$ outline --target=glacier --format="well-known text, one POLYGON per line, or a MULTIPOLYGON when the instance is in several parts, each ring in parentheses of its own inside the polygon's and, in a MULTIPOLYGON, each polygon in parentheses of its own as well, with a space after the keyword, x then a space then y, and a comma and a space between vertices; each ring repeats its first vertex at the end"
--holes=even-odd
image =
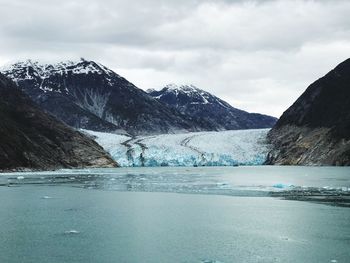
POLYGON ((142 136, 132 137, 128 135, 122 135, 84 130, 82 131, 91 135, 95 138, 96 142, 102 146, 118 163, 121 167, 137 167, 176 166, 226 166, 249 165, 260 165, 264 163, 270 146, 266 143, 266 136, 269 129, 252 129, 250 130, 236 130, 213 132, 199 132, 175 134, 164 134, 148 136, 142 136))

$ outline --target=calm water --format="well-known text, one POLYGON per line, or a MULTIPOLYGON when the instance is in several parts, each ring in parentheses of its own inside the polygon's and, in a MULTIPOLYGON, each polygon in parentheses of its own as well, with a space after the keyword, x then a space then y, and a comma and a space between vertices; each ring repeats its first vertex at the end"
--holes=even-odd
POLYGON ((350 262, 350 208, 307 202, 285 200, 270 197, 272 193, 299 191, 308 193, 317 190, 321 197, 329 194, 347 197, 350 190, 350 168, 263 167, 256 167, 167 168, 149 168, 66 170, 56 172, 1 174, 0 179, 0 262, 168 262, 350 262))

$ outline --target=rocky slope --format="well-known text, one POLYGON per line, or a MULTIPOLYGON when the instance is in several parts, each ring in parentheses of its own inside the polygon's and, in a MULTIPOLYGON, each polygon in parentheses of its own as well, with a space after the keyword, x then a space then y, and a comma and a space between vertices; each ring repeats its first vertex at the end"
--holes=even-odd
POLYGON ((290 108, 286 110, 278 121, 273 129, 269 132, 268 137, 274 148, 270 153, 267 162, 271 164, 288 164, 311 165, 350 165, 350 59, 347 59, 323 77, 311 84, 290 108))
POLYGON ((201 122, 202 126, 207 130, 224 130, 245 129, 268 128, 272 127, 276 123, 277 119, 273 117, 255 113, 250 113, 234 108, 226 102, 211 94, 194 86, 190 85, 178 86, 171 83, 159 91, 153 90, 148 91, 151 96, 170 107, 179 111, 183 114, 201 122))
POLYGON ((100 131, 107 131, 124 130, 131 134, 164 133, 184 130, 201 130, 175 110, 170 109, 147 94, 122 77, 102 65, 92 61, 82 60, 75 62, 71 61, 54 64, 45 64, 28 60, 3 67, 2 72, 17 83, 24 92, 42 108, 72 127, 100 131))
POLYGON ((90 138, 68 127, 51 116, 41 111, 11 80, 0 74, 0 117, 1 121, 0 128, 0 170, 40 169, 45 170, 60 168, 97 167, 113 167, 117 165, 111 158, 101 147, 90 138))

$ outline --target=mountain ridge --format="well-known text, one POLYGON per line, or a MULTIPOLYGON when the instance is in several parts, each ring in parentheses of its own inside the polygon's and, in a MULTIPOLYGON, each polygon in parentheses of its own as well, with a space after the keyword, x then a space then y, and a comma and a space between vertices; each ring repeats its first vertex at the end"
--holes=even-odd
POLYGON ((182 92, 187 89, 187 98, 190 110, 185 110, 183 105, 176 107, 140 89, 126 79, 99 63, 82 59, 77 61, 64 61, 53 63, 43 63, 32 60, 22 61, 7 65, 1 69, 3 73, 17 83, 20 88, 36 103, 44 110, 73 128, 109 132, 128 133, 132 135, 188 132, 199 131, 214 131, 234 129, 269 128, 275 123, 276 118, 256 113, 249 113, 232 107, 228 103, 209 93, 192 86, 183 87, 182 92), (205 103, 207 107, 203 107, 205 103))
POLYGON ((148 91, 151 96, 166 104, 170 107, 177 109, 183 114, 196 118, 201 119, 209 125, 215 127, 219 130, 246 129, 269 128, 273 126, 278 119, 267 115, 255 113, 251 113, 235 108, 228 103, 212 94, 193 85, 183 85, 169 84, 159 91, 153 90, 148 91))

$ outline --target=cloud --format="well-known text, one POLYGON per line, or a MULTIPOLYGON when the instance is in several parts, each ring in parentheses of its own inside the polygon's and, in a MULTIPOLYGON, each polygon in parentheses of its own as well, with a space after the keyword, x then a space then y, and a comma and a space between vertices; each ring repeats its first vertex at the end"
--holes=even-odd
POLYGON ((273 0, 267 1, 243 1, 151 0, 140 1, 112 0, 99 1, 95 0, 56 1, 32 0, 0 0, 0 33, 2 37, 0 44, 0 64, 13 60, 29 58, 51 60, 57 60, 83 57, 99 61, 127 78, 141 88, 160 88, 170 82, 180 83, 192 83, 221 97, 236 107, 253 112, 260 112, 279 116, 301 93, 310 83, 320 77, 350 55, 350 1, 273 0))

